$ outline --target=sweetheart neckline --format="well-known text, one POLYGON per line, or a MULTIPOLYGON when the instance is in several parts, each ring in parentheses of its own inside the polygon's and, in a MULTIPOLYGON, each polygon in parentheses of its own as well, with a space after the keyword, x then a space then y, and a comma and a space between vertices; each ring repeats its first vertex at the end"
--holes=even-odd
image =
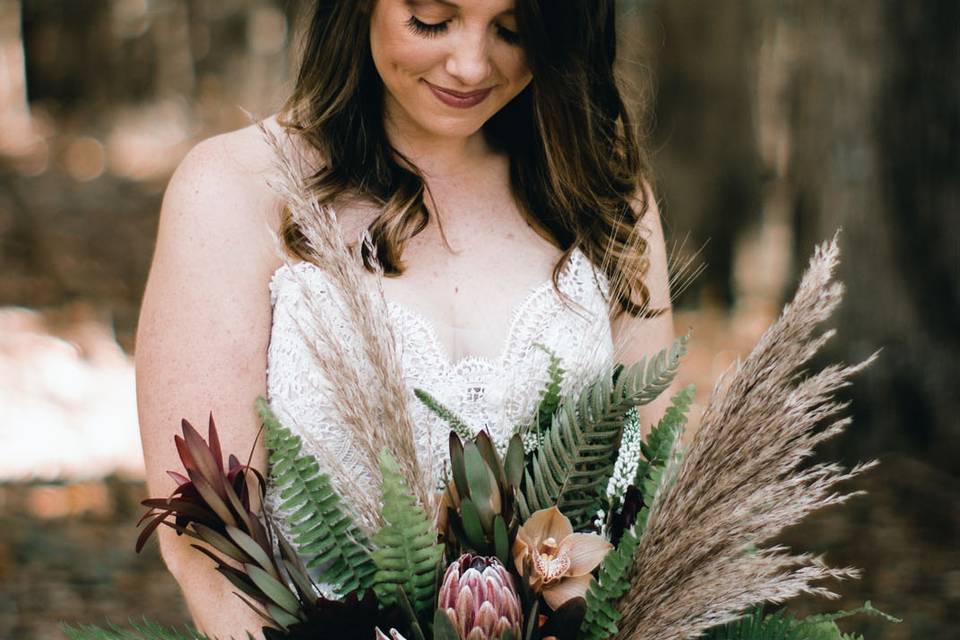
MULTIPOLYGON (((533 286, 511 310, 511 316, 505 336, 500 342, 500 347, 496 356, 466 355, 454 359, 446 345, 440 340, 438 325, 432 318, 412 307, 393 300, 384 299, 388 307, 401 314, 419 325, 427 333, 431 347, 438 358, 449 370, 458 373, 463 369, 478 365, 488 370, 503 369, 505 361, 516 338, 517 329, 524 312, 545 292, 553 292, 553 282, 551 277, 545 281, 533 286)), ((567 277, 573 268, 579 268, 581 260, 586 256, 578 246, 572 251, 568 260, 564 263, 558 276, 558 282, 567 277)), ((294 268, 304 265, 319 273, 323 273, 321 269, 311 262, 301 261, 292 264, 294 268)), ((270 279, 270 289, 281 270, 290 268, 289 263, 284 263, 274 271, 270 279)))

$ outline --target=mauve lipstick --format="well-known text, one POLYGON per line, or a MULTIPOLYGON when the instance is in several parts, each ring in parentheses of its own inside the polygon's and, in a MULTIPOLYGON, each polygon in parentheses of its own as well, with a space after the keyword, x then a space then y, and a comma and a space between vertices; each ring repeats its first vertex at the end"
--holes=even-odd
POLYGON ((424 82, 438 99, 445 104, 452 107, 464 109, 474 107, 483 101, 492 92, 492 87, 477 91, 467 93, 459 92, 448 89, 441 88, 424 80, 424 82))

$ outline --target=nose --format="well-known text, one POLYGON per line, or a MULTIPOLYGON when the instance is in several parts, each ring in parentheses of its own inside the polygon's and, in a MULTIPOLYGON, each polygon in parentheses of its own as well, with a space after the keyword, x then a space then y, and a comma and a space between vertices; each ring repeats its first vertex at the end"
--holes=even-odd
POLYGON ((461 82, 467 87, 473 87, 484 82, 491 73, 491 67, 487 47, 487 39, 484 33, 464 33, 462 37, 456 40, 446 62, 446 71, 461 82))

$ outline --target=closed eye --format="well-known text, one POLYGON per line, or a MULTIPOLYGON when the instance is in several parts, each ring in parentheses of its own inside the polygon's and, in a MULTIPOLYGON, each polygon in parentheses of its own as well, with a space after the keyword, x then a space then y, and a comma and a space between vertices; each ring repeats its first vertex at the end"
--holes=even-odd
POLYGON ((497 24, 497 32, 500 38, 509 44, 514 45, 520 45, 520 37, 518 33, 501 26, 497 24))
POLYGON ((406 24, 411 31, 418 35, 429 37, 435 37, 446 31, 449 20, 434 24, 422 22, 412 15, 406 24))
MULTIPOLYGON (((447 31, 450 20, 437 23, 426 23, 412 15, 406 23, 407 27, 415 34, 425 37, 436 37, 447 31)), ((496 31, 498 36, 505 42, 515 46, 520 44, 520 37, 518 33, 496 24, 496 31)))

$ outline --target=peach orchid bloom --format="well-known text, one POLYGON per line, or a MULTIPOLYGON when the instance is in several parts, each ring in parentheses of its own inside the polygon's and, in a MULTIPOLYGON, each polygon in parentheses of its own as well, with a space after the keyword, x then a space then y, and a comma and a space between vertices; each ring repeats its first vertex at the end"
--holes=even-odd
POLYGON ((600 563, 613 546, 599 535, 574 532, 569 519, 555 506, 533 513, 518 531, 512 550, 515 566, 522 576, 526 564, 530 586, 536 593, 541 593, 549 606, 555 610, 572 598, 585 596, 592 579, 591 573, 600 563))

